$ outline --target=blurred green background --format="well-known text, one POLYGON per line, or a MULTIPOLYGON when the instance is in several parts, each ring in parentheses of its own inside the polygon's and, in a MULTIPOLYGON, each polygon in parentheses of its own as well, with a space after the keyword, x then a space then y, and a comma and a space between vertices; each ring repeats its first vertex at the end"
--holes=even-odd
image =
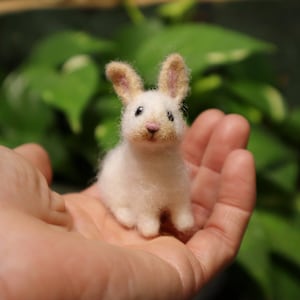
POLYGON ((136 7, 126 0, 124 6, 108 10, 82 9, 35 11, 0 15, 0 143, 12 147, 27 142, 39 142, 49 151, 54 166, 56 187, 68 186, 80 188, 89 184, 95 176, 99 157, 115 144, 118 139, 118 128, 121 106, 104 76, 104 65, 113 58, 131 62, 145 80, 147 87, 154 87, 159 64, 169 52, 178 51, 184 56, 192 74, 191 93, 187 100, 190 122, 202 111, 209 108, 219 108, 228 113, 240 113, 250 121, 252 130, 249 147, 256 157, 258 195, 257 206, 236 262, 202 291, 196 299, 298 299, 300 292, 300 201, 299 168, 300 130, 300 86, 300 41, 299 20, 300 3, 285 1, 241 1, 199 4, 192 0, 182 0, 141 8, 136 7))

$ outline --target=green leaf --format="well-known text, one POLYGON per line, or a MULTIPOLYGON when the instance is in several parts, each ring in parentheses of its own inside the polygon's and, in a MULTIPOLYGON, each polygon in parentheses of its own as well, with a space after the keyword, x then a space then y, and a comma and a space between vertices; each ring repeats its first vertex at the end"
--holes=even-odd
POLYGON ((243 116, 253 124, 261 124, 261 122, 263 118, 261 111, 254 107, 253 106, 242 103, 236 99, 229 98, 224 100, 222 105, 220 105, 221 109, 225 112, 238 114, 243 116))
POLYGON ((32 51, 29 61, 30 64, 34 63, 35 64, 49 66, 57 66, 64 63, 68 59, 76 55, 99 53, 105 53, 110 52, 114 49, 114 45, 110 42, 105 40, 95 38, 83 32, 66 31, 57 33, 46 38, 38 44, 32 51))
POLYGON ((223 83, 223 81, 222 77, 216 74, 213 74, 208 76, 200 78, 193 83, 192 89, 193 95, 196 94, 200 97, 201 97, 201 94, 205 94, 215 90, 221 87, 223 83))
POLYGON ((294 151, 292 150, 271 132, 261 127, 257 126, 252 126, 252 128, 248 148, 254 155, 258 172, 262 171, 282 163, 292 161, 296 162, 296 157, 294 151))
POLYGON ((300 134, 299 136, 300 128, 300 109, 299 107, 295 107, 288 113, 288 117, 279 129, 283 131, 283 133, 293 141, 295 141, 299 146, 300 144, 300 134))
POLYGON ((119 123, 117 119, 107 119, 102 122, 96 127, 95 132, 95 136, 98 144, 104 152, 108 151, 112 148, 118 143, 119 139, 119 131, 120 131, 119 127, 119 123))
POLYGON ((290 268, 289 267, 289 266, 278 265, 278 263, 274 263, 272 269, 272 273, 274 280, 274 286, 273 290, 276 295, 276 299, 288 299, 292 300, 294 299, 298 299, 300 292, 300 283, 299 270, 295 272, 293 272, 294 267, 290 268))
POLYGON ((185 15, 193 8, 197 5, 197 1, 193 0, 176 0, 178 1, 174 1, 160 5, 158 9, 158 13, 163 17, 171 19, 175 21, 182 19, 184 15, 185 15))
POLYGON ((105 95, 103 96, 102 96, 97 99, 97 103, 95 107, 96 110, 99 111, 99 115, 104 119, 120 119, 120 116, 122 112, 122 105, 121 101, 116 97, 118 96, 110 95, 105 95))
MULTIPOLYGON (((265 294, 266 298, 272 299, 276 296, 278 292, 286 296, 288 294, 283 290, 287 287, 291 288, 290 294, 295 293, 297 280, 291 278, 291 273, 287 273, 288 270, 279 269, 279 267, 271 258, 271 254, 276 253, 283 256, 297 268, 300 268, 300 257, 299 248, 300 244, 299 229, 295 227, 283 218, 267 212, 255 211, 251 219, 237 258, 239 263, 243 266, 262 288, 265 294), (280 285, 274 288, 274 283, 278 285, 280 280, 280 285)), ((282 299, 282 297, 276 297, 276 299, 282 299)))
POLYGON ((135 25, 127 26, 121 30, 118 34, 116 38, 117 51, 117 55, 120 59, 125 60, 132 61, 130 62, 135 63, 135 55, 138 49, 149 39, 158 34, 163 28, 162 23, 157 20, 150 20, 143 23, 138 26, 135 25))
POLYGON ((254 155, 256 163, 256 167, 257 171, 263 178, 267 180, 273 185, 287 192, 291 193, 295 192, 299 168, 297 162, 297 157, 295 152, 283 143, 275 136, 270 132, 257 126, 253 126, 249 141, 248 148, 254 155))
POLYGON ((296 223, 298 226, 299 228, 300 226, 300 193, 298 192, 295 197, 295 204, 294 208, 295 212, 295 219, 296 223))
POLYGON ((273 214, 260 212, 259 217, 268 234, 271 245, 273 251, 283 256, 287 259, 291 261, 295 264, 300 268, 300 251, 299 253, 300 241, 299 228, 295 227, 293 224, 282 218, 273 214))
POLYGON ((259 52, 268 52, 272 50, 272 46, 268 44, 242 34, 211 25, 186 24, 182 25, 166 27, 156 34, 146 40, 142 45, 138 45, 136 49, 131 52, 131 60, 136 62, 137 67, 141 70, 143 76, 149 83, 154 84, 156 80, 159 65, 164 58, 169 54, 173 52, 179 52, 185 57, 187 65, 191 68, 193 74, 202 72, 210 66, 223 65, 241 61, 253 54, 259 52))
POLYGON ((228 84, 228 88, 233 92, 239 96, 241 100, 261 110, 263 113, 274 121, 279 122, 284 120, 286 116, 286 107, 283 99, 279 91, 270 85, 259 82, 249 81, 235 81, 228 84))
POLYGON ((229 78, 235 78, 239 80, 248 80, 257 82, 274 83, 274 70, 273 66, 267 58, 265 53, 257 53, 244 60, 239 63, 230 65, 226 70, 229 78))
POLYGON ((297 163, 296 160, 286 161, 280 164, 276 165, 276 167, 265 170, 263 173, 264 178, 271 182, 281 189, 291 193, 295 192, 297 185, 297 181, 299 168, 297 163))
POLYGON ((95 129, 95 136, 97 143, 101 149, 105 152, 109 150, 115 146, 118 142, 120 138, 120 121, 122 110, 122 106, 121 102, 117 97, 112 95, 107 97, 106 95, 99 98, 97 104, 95 108, 99 113, 101 117, 102 121, 95 129))
POLYGON ((49 107, 42 102, 36 96, 29 93, 26 84, 22 75, 18 73, 13 73, 8 76, 3 85, 3 91, 0 97, 0 130, 2 143, 8 146, 13 147, 25 142, 39 142, 51 125, 54 119, 53 113, 49 107))
POLYGON ((286 126, 288 126, 290 130, 291 130, 295 133, 299 131, 300 127, 300 108, 298 107, 294 107, 289 113, 289 119, 288 117, 286 126))
POLYGON ((254 212, 248 227, 239 252, 237 259, 238 261, 256 281, 260 286, 264 292, 266 297, 271 299, 273 294, 272 277, 272 266, 270 258, 270 253, 271 247, 269 239, 265 229, 262 224, 260 220, 260 215, 256 212, 254 212))
POLYGON ((49 68, 36 66, 25 70, 24 75, 33 91, 39 94, 45 102, 57 108, 65 113, 74 132, 79 132, 81 128, 81 123, 80 119, 84 109, 91 97, 95 92, 98 84, 99 76, 96 64, 86 56, 75 56, 69 60, 64 64, 61 73, 49 68))

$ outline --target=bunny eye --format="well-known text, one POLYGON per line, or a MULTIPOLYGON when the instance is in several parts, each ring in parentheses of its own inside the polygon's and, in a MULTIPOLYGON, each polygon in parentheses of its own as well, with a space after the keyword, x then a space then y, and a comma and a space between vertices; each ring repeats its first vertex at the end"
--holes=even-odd
POLYGON ((188 107, 186 103, 184 102, 182 102, 180 106, 179 110, 182 112, 183 116, 187 118, 188 116, 188 107))
POLYGON ((173 112, 167 111, 167 116, 169 120, 169 121, 173 122, 174 121, 174 117, 172 113, 173 112))
POLYGON ((144 107, 143 106, 139 106, 136 110, 135 112, 135 116, 137 116, 141 115, 144 109, 144 107))

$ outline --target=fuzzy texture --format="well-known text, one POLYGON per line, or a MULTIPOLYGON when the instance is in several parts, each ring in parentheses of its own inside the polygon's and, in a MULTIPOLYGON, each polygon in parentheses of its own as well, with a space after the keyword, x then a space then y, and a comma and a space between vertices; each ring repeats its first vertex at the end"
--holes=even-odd
POLYGON ((121 140, 117 147, 109 152, 102 163, 98 177, 98 181, 104 202, 121 224, 129 228, 136 227, 141 234, 146 237, 151 237, 159 235, 161 214, 167 211, 175 228, 182 232, 190 230, 194 225, 194 221, 191 209, 190 196, 190 186, 188 172, 180 153, 179 147, 186 128, 186 124, 180 110, 181 104, 188 91, 188 72, 182 57, 178 54, 172 54, 164 62, 160 71, 157 90, 143 91, 143 85, 141 79, 129 64, 118 62, 113 62, 107 65, 106 72, 107 77, 112 81, 114 88, 124 105, 121 126, 121 140))

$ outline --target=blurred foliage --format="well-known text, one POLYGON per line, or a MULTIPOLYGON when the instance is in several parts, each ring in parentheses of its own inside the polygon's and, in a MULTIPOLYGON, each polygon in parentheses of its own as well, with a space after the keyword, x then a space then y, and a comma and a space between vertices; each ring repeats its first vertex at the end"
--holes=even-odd
POLYGON ((238 257, 238 264, 246 275, 244 279, 251 286, 240 293, 243 299, 248 299, 246 293, 250 291, 255 299, 296 299, 300 292, 299 276, 300 272, 299 237, 300 217, 299 160, 300 137, 300 107, 291 111, 281 93, 276 87, 276 80, 268 58, 276 50, 274 46, 246 35, 213 25, 191 22, 188 17, 195 1, 185 0, 160 6, 156 18, 145 19, 138 10, 130 6, 131 1, 127 1, 127 9, 134 22, 118 29, 114 37, 110 39, 91 35, 87 32, 69 31, 55 33, 39 41, 25 60, 8 73, 0 72, 2 83, 0 89, 0 143, 12 147, 25 142, 36 142, 45 146, 51 155, 57 180, 74 184, 84 184, 95 172, 99 153, 103 153, 117 143, 121 105, 104 76, 104 65, 113 58, 132 62, 149 88, 155 85, 159 64, 167 54, 175 51, 182 54, 191 70, 191 92, 187 100, 190 123, 202 111, 209 108, 218 108, 227 113, 237 113, 246 117, 253 126, 249 146, 256 159, 258 190, 257 208, 252 219, 238 257))

